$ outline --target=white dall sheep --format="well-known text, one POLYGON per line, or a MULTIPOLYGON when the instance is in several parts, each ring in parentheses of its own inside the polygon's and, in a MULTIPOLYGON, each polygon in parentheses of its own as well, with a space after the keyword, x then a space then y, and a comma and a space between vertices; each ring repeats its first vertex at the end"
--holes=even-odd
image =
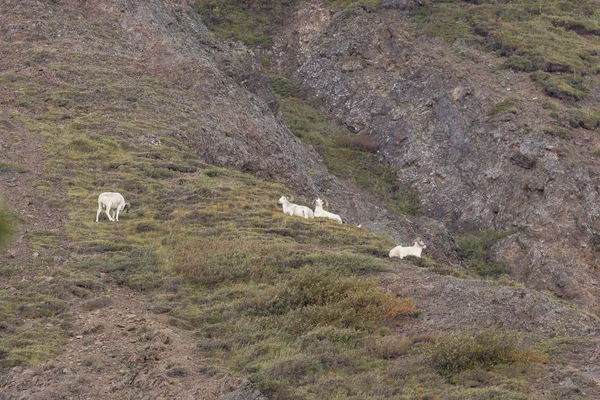
POLYGON ((426 246, 420 238, 416 238, 418 239, 414 242, 414 245, 410 247, 406 247, 398 246, 392 249, 389 254, 389 257, 399 257, 402 259, 407 256, 415 256, 421 259, 422 250, 426 248, 426 246))
POLYGON ((291 203, 290 200, 293 201, 292 196, 289 200, 287 196, 283 196, 278 200, 278 204, 282 205, 284 213, 290 215, 295 215, 300 216, 306 218, 314 218, 314 214, 312 210, 308 207, 295 204, 291 203))
POLYGON ((120 193, 112 192, 106 192, 99 195, 98 200, 98 207, 96 219, 96 222, 98 222, 100 213, 104 207, 106 209, 106 213, 110 221, 119 221, 119 214, 124 208, 128 214, 130 206, 131 207, 130 203, 126 202, 124 198, 120 193), (116 209, 111 217, 110 211, 112 209, 116 209))
POLYGON ((323 207, 324 201, 327 207, 329 205, 328 204, 327 200, 323 201, 322 199, 318 198, 312 203, 315 205, 314 216, 315 218, 319 217, 332 219, 337 221, 342 224, 342 220, 340 216, 336 214, 334 214, 324 210, 323 207))

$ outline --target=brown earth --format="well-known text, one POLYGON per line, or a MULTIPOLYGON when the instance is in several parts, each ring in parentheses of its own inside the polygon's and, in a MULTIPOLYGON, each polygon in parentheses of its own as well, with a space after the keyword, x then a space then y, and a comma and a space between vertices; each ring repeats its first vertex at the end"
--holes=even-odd
POLYGON ((2 399, 127 399, 218 399, 222 382, 201 371, 207 370, 199 359, 192 333, 169 325, 167 316, 155 314, 148 310, 149 300, 141 293, 114 286, 105 291, 108 306, 98 310, 78 312, 74 329, 75 336, 70 338, 63 352, 50 362, 37 367, 14 367, 1 381, 2 399))

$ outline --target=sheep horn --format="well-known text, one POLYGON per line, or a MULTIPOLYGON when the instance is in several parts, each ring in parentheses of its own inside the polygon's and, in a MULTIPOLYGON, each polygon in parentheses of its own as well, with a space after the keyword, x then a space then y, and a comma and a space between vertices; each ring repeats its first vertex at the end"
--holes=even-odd
POLYGON ((294 201, 294 196, 290 195, 288 196, 287 197, 289 201, 294 201))

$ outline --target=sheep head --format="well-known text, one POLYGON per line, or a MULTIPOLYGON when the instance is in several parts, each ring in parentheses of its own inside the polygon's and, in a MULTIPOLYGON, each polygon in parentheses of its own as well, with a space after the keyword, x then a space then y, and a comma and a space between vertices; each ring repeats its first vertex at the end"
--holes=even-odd
POLYGON ((130 208, 131 208, 131 203, 127 202, 127 204, 126 202, 124 208, 126 211, 126 213, 128 213, 130 208))
POLYGON ((292 196, 280 196, 282 197, 278 200, 278 204, 282 204, 288 203, 294 200, 292 196))

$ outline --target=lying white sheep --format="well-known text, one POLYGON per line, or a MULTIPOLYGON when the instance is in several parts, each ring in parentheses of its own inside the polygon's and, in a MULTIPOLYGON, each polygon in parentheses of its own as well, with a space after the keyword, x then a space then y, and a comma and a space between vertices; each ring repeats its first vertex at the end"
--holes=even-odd
POLYGON ((410 247, 406 247, 398 246, 392 249, 389 254, 389 257, 399 257, 402 259, 407 256, 411 255, 420 258, 421 256, 422 250, 426 248, 426 246, 420 238, 416 238, 418 239, 414 243, 414 245, 410 247))
POLYGON ((98 200, 98 207, 96 219, 96 222, 98 222, 100 213, 104 207, 106 209, 106 213, 110 221, 119 221, 119 213, 125 208, 127 214, 131 205, 125 201, 124 197, 120 193, 112 192, 106 192, 99 195, 98 200), (112 209, 116 209, 111 217, 110 211, 112 209))
POLYGON ((308 207, 295 204, 291 203, 290 200, 293 201, 293 197, 290 196, 289 200, 287 196, 283 196, 278 200, 278 204, 281 204, 283 207, 283 211, 285 214, 294 215, 300 216, 306 218, 314 218, 314 214, 312 210, 308 207))
MULTIPOLYGON (((324 202, 322 199, 318 198, 312 203, 315 204, 314 217, 319 217, 332 219, 337 221, 342 224, 342 220, 340 216, 336 214, 334 214, 324 210, 323 207, 324 202)), ((326 206, 328 206, 328 203, 326 199, 325 202, 326 206)))

